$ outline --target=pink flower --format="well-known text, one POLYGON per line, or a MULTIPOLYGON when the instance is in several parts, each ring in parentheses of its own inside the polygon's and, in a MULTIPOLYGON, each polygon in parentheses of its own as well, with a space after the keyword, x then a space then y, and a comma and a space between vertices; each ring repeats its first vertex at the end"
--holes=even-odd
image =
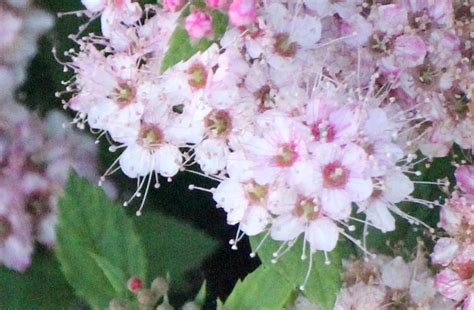
POLYGON ((326 144, 320 146, 314 153, 313 159, 316 165, 316 171, 314 181, 314 187, 320 190, 322 207, 323 211, 333 219, 345 219, 350 215, 352 202, 358 202, 367 198, 371 195, 373 188, 372 182, 370 178, 364 175, 366 167, 368 163, 366 154, 363 149, 354 144, 349 144, 343 148, 333 144, 326 144))
POLYGON ((296 239, 302 233, 306 234, 304 239, 309 243, 311 251, 314 252, 319 250, 324 251, 330 251, 335 248, 339 235, 339 229, 335 223, 323 214, 320 204, 316 198, 306 197, 297 194, 293 191, 289 190, 282 190, 280 199, 275 199, 271 209, 272 213, 278 215, 272 224, 271 229, 271 236, 274 240, 289 241, 296 239))
MULTIPOLYGON (((358 126, 357 117, 357 113, 345 107, 338 107, 328 98, 316 98, 306 106, 306 122, 310 128, 315 141, 320 142, 335 143, 341 145, 349 143, 356 137, 358 126)), ((314 149, 318 149, 316 145, 314 149)))
POLYGON ((311 171, 308 166, 308 153, 306 144, 310 139, 309 129, 295 120, 282 115, 262 114, 258 119, 261 123, 260 135, 253 137, 243 148, 247 150, 249 158, 255 161, 256 167, 254 172, 255 180, 260 184, 266 184, 274 182, 277 179, 281 179, 290 184, 298 184, 305 183, 309 185, 310 181, 308 173, 311 171))
POLYGON ((15 193, 13 189, 3 183, 0 187, 0 262, 9 268, 22 272, 26 270, 30 263, 33 251, 32 224, 31 220, 22 208, 22 201, 18 201, 18 193, 15 193))
POLYGON ((270 189, 268 185, 258 185, 255 181, 239 182, 232 179, 226 179, 219 184, 213 194, 213 199, 217 202, 218 206, 223 208, 227 213, 227 222, 232 225, 239 223, 242 230, 248 235, 252 236, 258 234, 263 231, 270 221, 270 216, 267 208, 268 196, 270 189))
POLYGON ((455 172, 456 182, 457 180, 457 185, 466 193, 470 194, 474 194, 474 165, 462 165, 457 168, 455 172))
POLYGON ((189 14, 185 19, 185 28, 191 38, 196 39, 200 39, 204 37, 207 37, 211 35, 213 31, 212 17, 208 13, 199 10, 195 10, 189 14))
POLYGON ((235 0, 230 4, 228 12, 230 21, 230 23, 235 26, 248 26, 256 21, 256 15, 255 0, 235 0))

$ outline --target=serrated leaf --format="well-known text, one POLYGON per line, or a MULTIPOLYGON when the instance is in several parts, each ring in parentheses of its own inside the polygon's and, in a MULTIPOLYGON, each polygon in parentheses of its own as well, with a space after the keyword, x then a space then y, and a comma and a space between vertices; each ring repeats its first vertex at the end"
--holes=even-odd
POLYGON ((0 309, 20 309, 55 310, 70 309, 78 302, 71 288, 62 274, 60 267, 55 257, 42 251, 33 257, 32 264, 25 273, 16 272, 0 266, 0 309))
POLYGON ((109 281, 109 282, 115 290, 116 294, 116 297, 125 297, 127 292, 126 283, 128 279, 123 271, 112 264, 105 258, 98 255, 94 253, 88 253, 94 259, 96 263, 102 271, 109 281))
POLYGON ((106 308, 110 300, 118 296, 116 291, 103 271, 89 253, 97 254, 104 258, 128 277, 135 276, 146 278, 146 262, 145 253, 140 239, 131 220, 126 215, 122 207, 112 203, 101 189, 90 184, 75 173, 71 173, 63 195, 59 202, 59 221, 57 227, 57 244, 55 252, 60 262, 64 275, 77 294, 85 300, 95 309, 102 309, 106 308))
POLYGON ((295 288, 295 286, 284 278, 275 268, 263 264, 258 268, 247 276, 243 281, 238 281, 224 305, 225 310, 244 309, 254 309, 258 310, 263 309, 283 309, 291 298, 295 288))
MULTIPOLYGON (((204 51, 215 42, 217 42, 222 36, 227 28, 228 20, 227 16, 218 10, 213 10, 211 13, 213 20, 214 40, 211 40, 204 38, 196 42, 192 42, 186 30, 182 26, 178 25, 171 37, 169 43, 169 47, 162 61, 161 70, 163 72, 179 62, 188 60, 191 57, 198 52, 204 51)), ((183 18, 189 14, 189 10, 185 10, 182 15, 183 18)))
MULTIPOLYGON (((342 272, 341 252, 342 252, 340 241, 338 247, 328 254, 331 265, 325 265, 325 257, 323 252, 318 252, 313 255, 313 265, 309 279, 305 286, 303 293, 309 300, 325 309, 332 309, 341 286, 341 281, 340 276, 342 272)), ((259 249, 258 254, 261 260, 264 265, 271 266, 285 279, 295 287, 301 286, 304 282, 305 276, 308 270, 308 260, 302 261, 301 257, 303 245, 301 237, 289 251, 282 256, 275 264, 271 262, 273 253, 280 247, 281 243, 267 239, 259 249)), ((250 238, 252 248, 255 249, 263 237, 261 235, 250 238)))
POLYGON ((205 258, 216 249, 217 243, 203 232, 184 222, 157 212, 147 212, 143 216, 135 218, 135 222, 140 232, 144 243, 149 264, 148 266, 150 278, 149 280, 157 276, 163 276, 169 273, 171 284, 174 290, 182 291, 187 289, 186 273, 199 267, 205 258))

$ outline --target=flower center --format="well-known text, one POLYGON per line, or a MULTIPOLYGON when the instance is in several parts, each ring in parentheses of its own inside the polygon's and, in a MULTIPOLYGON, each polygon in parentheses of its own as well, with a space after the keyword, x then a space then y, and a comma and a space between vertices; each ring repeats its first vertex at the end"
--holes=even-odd
POLYGON ((390 41, 385 34, 379 33, 375 33, 370 39, 370 47, 373 52, 382 54, 383 53, 387 53, 391 50, 392 46, 390 41))
POLYGON ((10 222, 4 217, 0 217, 0 243, 4 242, 7 239, 11 232, 12 228, 10 222))
POLYGON ((35 194, 29 199, 27 204, 26 207, 26 211, 35 218, 39 218, 45 215, 50 212, 50 207, 48 203, 47 204, 48 199, 47 195, 43 194, 35 194))
POLYGON ((202 63, 196 63, 189 68, 187 72, 189 76, 188 81, 189 85, 194 88, 199 89, 204 88, 207 82, 207 71, 205 67, 202 63))
POLYGON ((276 53, 283 57, 294 57, 298 49, 298 47, 297 43, 289 41, 290 38, 288 33, 280 33, 275 36, 275 38, 274 49, 276 53))
POLYGON ((265 198, 266 198, 268 191, 268 186, 264 185, 257 184, 256 182, 252 181, 252 182, 246 185, 246 190, 249 200, 256 204, 262 203, 265 198))
POLYGON ((426 64, 428 65, 422 65, 419 69, 419 78, 418 78, 421 83, 429 85, 432 84, 436 76, 434 71, 431 66, 432 65, 426 64))
POLYGON ((163 134, 162 132, 157 126, 149 124, 146 124, 141 127, 139 135, 139 139, 138 143, 143 146, 143 147, 152 149, 157 147, 163 140, 163 134))
POLYGON ((314 137, 316 141, 318 141, 333 142, 335 137, 335 131, 332 125, 328 124, 328 123, 323 121, 318 123, 311 126, 311 130, 314 137))
POLYGON ((301 198, 297 203, 295 210, 295 214, 300 217, 303 217, 308 220, 313 220, 317 218, 319 214, 319 206, 311 199, 301 198))
POLYGON ((276 164, 281 167, 287 167, 292 166, 297 159, 298 158, 298 154, 296 151, 296 147, 294 144, 288 143, 290 144, 286 144, 280 145, 278 152, 278 156, 277 154, 274 159, 275 159, 276 164))
POLYGON ((432 26, 432 20, 426 11, 427 10, 424 10, 416 14, 411 15, 409 18, 410 25, 414 28, 423 31, 429 30, 432 26))
POLYGON ((121 106, 125 106, 131 103, 134 98, 136 93, 134 88, 128 83, 126 82, 122 82, 115 88, 113 97, 116 102, 121 106))
POLYGON ((463 119, 468 113, 470 109, 469 106, 470 101, 466 93, 462 91, 458 91, 450 94, 447 94, 447 107, 449 111, 453 114, 455 118, 459 118, 463 119))
POLYGON ((323 178, 325 187, 330 188, 341 188, 345 186, 348 180, 349 175, 349 171, 338 162, 337 161, 328 164, 324 167, 323 172, 323 178))
POLYGON ((270 105, 272 101, 271 91, 271 87, 268 85, 263 85, 259 90, 254 93, 255 97, 258 101, 259 102, 258 111, 262 113, 269 109, 270 109, 270 105))
POLYGON ((230 116, 228 112, 224 110, 214 110, 209 113, 205 120, 206 127, 209 129, 210 134, 216 137, 225 136, 229 133, 231 129, 232 121, 230 116))

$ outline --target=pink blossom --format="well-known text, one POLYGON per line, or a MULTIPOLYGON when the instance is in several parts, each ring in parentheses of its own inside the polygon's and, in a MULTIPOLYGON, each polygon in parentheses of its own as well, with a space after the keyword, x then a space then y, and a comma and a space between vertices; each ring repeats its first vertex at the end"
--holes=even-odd
POLYGON ((248 26, 256 21, 256 15, 255 0, 233 0, 229 7, 228 13, 229 15, 230 23, 235 26, 248 26))
POLYGON ((348 217, 351 211, 351 203, 361 201, 367 198, 371 195, 373 188, 372 182, 364 173, 365 168, 368 163, 366 153, 358 146, 354 144, 349 144, 342 148, 332 144, 326 144, 318 148, 314 158, 316 173, 314 181, 314 186, 321 190, 321 202, 323 211, 331 217, 335 219, 344 219, 348 217))
POLYGON ((200 39, 211 35, 213 30, 212 17, 207 13, 203 11, 197 10, 193 10, 185 19, 185 28, 191 38, 196 39, 200 39))

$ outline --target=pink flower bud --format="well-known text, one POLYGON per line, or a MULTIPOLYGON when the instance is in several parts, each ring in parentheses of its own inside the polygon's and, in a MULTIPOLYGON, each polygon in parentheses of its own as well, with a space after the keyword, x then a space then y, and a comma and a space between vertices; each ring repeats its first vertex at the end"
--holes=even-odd
POLYGON ((229 16, 231 24, 235 26, 246 26, 255 22, 256 20, 256 15, 255 0, 234 0, 231 4, 228 11, 229 16))
POLYGON ((138 292, 142 287, 143 284, 141 279, 137 277, 133 277, 129 279, 127 283, 127 286, 130 291, 134 293, 138 292))
POLYGON ((164 9, 169 11, 174 12, 179 11, 183 6, 185 1, 183 0, 164 0, 163 3, 163 5, 164 9))
POLYGON ((211 34, 213 29, 212 18, 209 14, 203 11, 199 10, 194 10, 190 15, 186 17, 185 22, 185 28, 191 38, 196 39, 200 39, 207 36, 211 34))

